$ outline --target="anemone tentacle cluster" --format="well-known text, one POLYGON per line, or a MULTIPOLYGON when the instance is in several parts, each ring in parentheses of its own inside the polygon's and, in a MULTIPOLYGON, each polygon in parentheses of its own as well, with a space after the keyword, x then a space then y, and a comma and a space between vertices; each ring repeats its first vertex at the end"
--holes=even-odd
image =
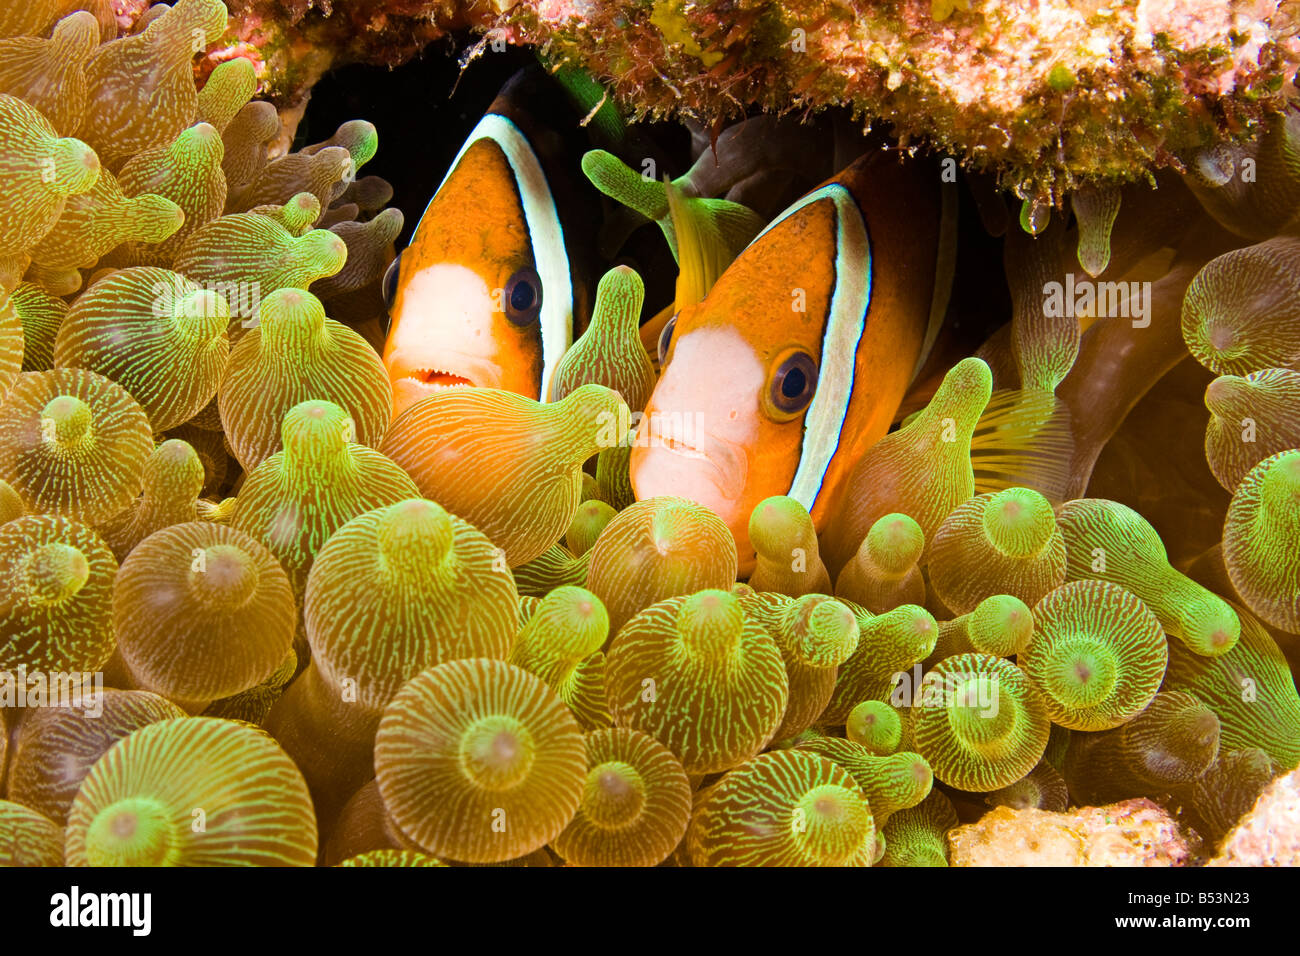
MULTIPOLYGON (((200 55, 241 23, 220 0, 157 4, 127 27, 101 17, 105 3, 38 0, 0 14, 0 865, 685 866, 948 866, 951 830, 997 807, 1051 810, 1142 797, 1171 807, 1212 849, 1272 781, 1300 763, 1300 329, 1295 271, 1300 261, 1300 113, 1230 151, 1191 153, 1173 199, 1150 200, 1094 183, 1072 196, 1073 226, 1031 204, 1005 246, 1013 309, 976 355, 943 353, 844 473, 842 503, 823 511, 800 490, 754 497, 738 526, 676 491, 635 500, 627 421, 654 404, 656 364, 635 325, 648 285, 629 265, 614 266, 595 289, 595 319, 558 364, 548 402, 495 387, 445 386, 400 411, 374 339, 402 221, 386 182, 356 174, 377 152, 376 127, 355 119, 321 142, 283 152, 276 108, 255 96, 266 64, 229 55, 196 85, 200 55), (1033 285, 1074 262, 1094 278, 1113 268, 1157 285, 1150 327, 1106 315, 1036 315, 1033 285), (1134 213, 1176 207, 1206 230, 1170 263, 1134 213), (1151 397, 1198 415, 1191 430, 1130 447, 1151 397), (1124 476, 1170 476, 1170 461, 1185 473, 1154 509, 1124 476), (1271 174, 1250 185, 1221 174, 1245 158, 1271 174), (14 690, 16 673, 50 676, 40 696, 14 690), (100 711, 58 706, 46 696, 66 692, 100 711), (1192 523, 1219 544, 1190 550, 1192 523)), ((727 37, 692 34, 716 6, 654 3, 654 23, 675 49, 707 65, 727 37)), ((1298 52, 1248 30, 1210 64, 1253 85, 1277 66, 1241 56, 1298 52)), ((525 3, 502 22, 565 47, 566 26, 525 3)), ((1047 87, 1063 94, 1097 65, 1083 55, 1048 72, 1047 87)), ((963 31, 994 4, 921 4, 963 31)), ((814 359, 787 374, 791 388, 814 388, 814 359)), ((1075 155, 1043 185, 1055 188, 1089 163, 1075 155)), ((886 87, 906 67, 879 49, 886 87)), ((701 268, 680 228, 682 273, 701 268)), ((1126 139, 1119 155, 1154 158, 1126 139)))

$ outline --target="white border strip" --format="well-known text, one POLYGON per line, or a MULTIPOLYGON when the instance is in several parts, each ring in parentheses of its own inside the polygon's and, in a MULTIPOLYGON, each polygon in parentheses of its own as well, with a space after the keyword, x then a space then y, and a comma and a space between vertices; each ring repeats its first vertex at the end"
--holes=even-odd
POLYGON ((793 204, 756 236, 751 245, 782 221, 812 203, 827 199, 833 203, 837 214, 835 279, 819 369, 817 390, 807 412, 800 460, 788 494, 812 511, 830 463, 839 446, 841 434, 853 392, 856 358, 870 304, 872 264, 869 235, 862 214, 848 189, 836 182, 811 192, 793 204))

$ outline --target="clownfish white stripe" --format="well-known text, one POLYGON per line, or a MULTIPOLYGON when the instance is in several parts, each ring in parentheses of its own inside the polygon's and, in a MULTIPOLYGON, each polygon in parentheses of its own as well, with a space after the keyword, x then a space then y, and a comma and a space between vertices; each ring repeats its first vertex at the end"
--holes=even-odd
POLYGON ((526 137, 512 121, 499 114, 487 113, 480 121, 464 142, 439 186, 440 191, 457 167, 466 151, 476 142, 488 138, 501 149, 513 173, 529 235, 536 270, 542 285, 542 304, 539 316, 543 361, 539 401, 546 402, 555 368, 572 342, 573 310, 573 286, 564 235, 557 208, 540 162, 526 137))
POLYGON ((833 203, 836 214, 836 245, 834 285, 823 342, 816 391, 807 411, 799 464, 787 494, 812 512, 830 464, 838 449, 854 386, 856 357, 871 303, 872 263, 868 228, 850 191, 838 183, 831 183, 804 196, 759 234, 754 241, 783 220, 812 203, 825 200, 833 203))

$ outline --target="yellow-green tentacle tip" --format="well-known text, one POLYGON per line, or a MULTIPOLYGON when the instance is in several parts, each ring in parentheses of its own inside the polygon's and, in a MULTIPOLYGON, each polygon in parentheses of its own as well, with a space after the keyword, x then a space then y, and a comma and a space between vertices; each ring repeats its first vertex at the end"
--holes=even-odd
POLYGON ((1273 638, 1254 615, 1239 608, 1242 625, 1241 639, 1234 648, 1225 654, 1212 658, 1194 654, 1181 645, 1171 643, 1168 670, 1165 682, 1165 689, 1190 692, 1210 706, 1220 719, 1223 747, 1232 750, 1259 747, 1269 754, 1278 767, 1292 767, 1300 763, 1300 700, 1287 661, 1273 638))
POLYGON ((124 388, 87 369, 68 369, 20 374, 0 409, 0 479, 7 481, 22 498, 28 511, 65 515, 93 524, 109 519, 127 508, 142 490, 144 466, 154 447, 147 414, 124 388))
POLYGON ((965 654, 946 659, 925 676, 913 699, 912 718, 913 747, 928 760, 937 779, 957 789, 984 793, 1003 787, 1025 776, 1043 757, 1051 725, 1043 699, 1024 672, 1008 661, 988 655, 965 654))
POLYGON ((1168 657, 1168 643, 1157 619, 1137 597, 1117 586, 1100 580, 1074 581, 1050 592, 1034 609, 1035 634, 1027 650, 1016 659, 1042 694, 1051 721, 1072 730, 1097 731, 1117 727, 1144 711, 1160 688, 1168 657))
POLYGON ((573 818, 581 802, 587 768, 583 735, 565 704, 538 677, 502 661, 478 658, 451 661, 425 671, 407 683, 386 709, 375 741, 375 769, 384 804, 403 833, 425 850, 441 858, 470 862, 506 862, 531 852, 554 840, 573 818))
POLYGON ((0 603, 0 670, 13 671, 16 667, 59 672, 98 671, 111 656, 115 643, 112 615, 112 599, 118 564, 109 548, 92 529, 68 518, 46 515, 29 515, 0 525, 0 580, 4 581, 5 594, 0 603))
POLYGON ((812 751, 830 759, 849 772, 868 798, 870 808, 878 826, 885 824, 893 813, 917 805, 929 795, 933 782, 933 775, 927 761, 917 753, 900 752, 887 755, 873 755, 860 745, 839 737, 822 737, 805 740, 798 745, 799 749, 812 751))
POLYGON ((609 635, 609 618, 604 606, 594 594, 580 587, 564 586, 549 592, 520 630, 508 662, 540 677, 568 705, 583 728, 590 730, 608 727, 612 720, 605 696, 605 659, 601 651, 609 635))
POLYGON ((847 771, 823 756, 799 750, 781 750, 760 755, 725 776, 700 798, 687 833, 687 848, 693 866, 870 866, 876 853, 876 826, 865 794, 847 771))
POLYGON ((997 594, 984 599, 964 620, 966 634, 975 651, 1000 657, 1009 657, 1021 654, 1027 649, 1033 637, 1035 624, 1033 614, 1023 601, 1013 595, 997 594))
POLYGON ((949 858, 947 833, 958 825, 959 820, 950 800, 942 793, 936 790, 916 807, 897 811, 884 826, 885 852, 878 865, 889 867, 947 867, 949 858))
POLYGON ((1133 593, 1153 611, 1168 635, 1182 642, 1197 654, 1212 656, 1227 653, 1237 642, 1241 625, 1236 615, 1224 600, 1175 570, 1169 563, 1163 543, 1154 528, 1136 511, 1116 502, 1103 499, 1079 499, 1065 503, 1056 518, 1065 541, 1068 559, 1067 581, 1093 578, 1108 581, 1133 593))
POLYGON ((611 633, 615 634, 636 613, 658 601, 707 589, 728 589, 735 581, 737 566, 735 542, 726 524, 712 511, 684 498, 657 497, 637 502, 621 510, 605 527, 588 553, 590 562, 585 586, 600 598, 610 613, 611 633))
POLYGON ((1300 632, 1300 450, 1289 450, 1270 457, 1256 465, 1243 479, 1233 496, 1224 525, 1223 560, 1233 584, 1245 603, 1265 622, 1288 632, 1300 632))
POLYGON ((354 442, 355 425, 343 409, 327 401, 307 401, 293 407, 284 418, 282 429, 283 450, 272 455, 249 473, 236 499, 231 526, 259 538, 280 560, 299 594, 305 584, 312 562, 329 537, 351 518, 373 509, 420 496, 418 487, 398 465, 380 453, 354 442))
POLYGON ((749 578, 750 585, 760 592, 778 592, 794 597, 814 593, 829 593, 831 589, 830 577, 820 557, 816 532, 810 515, 800 502, 788 496, 780 495, 762 500, 753 510, 748 525, 749 536, 756 553, 756 566, 749 578))
POLYGON ((992 393, 992 374, 988 365, 979 358, 966 358, 949 371, 928 405, 902 427, 873 445, 854 468, 846 482, 842 506, 827 526, 822 538, 822 555, 831 569, 842 568, 855 553, 875 522, 887 514, 901 512, 913 517, 929 542, 946 516, 975 493, 975 477, 971 462, 971 439, 992 393))
POLYGON ((1201 364, 1218 374, 1244 375, 1266 368, 1284 367, 1300 368, 1300 323, 1297 306, 1300 284, 1297 274, 1300 263, 1300 238, 1281 236, 1244 248, 1235 249, 1210 261, 1195 275, 1184 296, 1182 312, 1182 333, 1189 350, 1201 364))
POLYGON ((1205 449, 1207 461, 1217 480, 1228 492, 1234 492, 1250 470, 1270 456, 1300 446, 1300 372, 1283 368, 1268 368, 1244 376, 1224 375, 1212 381, 1205 391, 1205 404, 1212 414, 1206 428, 1205 449))
POLYGON ((892 513, 883 516, 874 523, 853 557, 835 580, 835 594, 861 605, 873 614, 884 613, 902 604, 919 604, 925 601, 925 583, 917 563, 925 547, 925 536, 919 524, 907 515, 892 513))
POLYGON ((789 692, 787 675, 779 648, 761 625, 745 618, 739 599, 724 591, 705 590, 686 597, 669 598, 640 611, 616 635, 607 654, 607 697, 617 725, 648 732, 671 750, 689 773, 709 773, 728 769, 755 755, 772 740, 786 709, 789 692))
POLYGON ((64 865, 64 834, 59 825, 33 809, 7 800, 0 800, 0 867, 59 867, 64 865))
POLYGON ((194 418, 213 398, 229 361, 228 325, 231 308, 221 295, 203 289, 179 274, 160 268, 140 267, 117 271, 95 283, 77 299, 58 330, 53 357, 56 368, 83 368, 99 373, 125 388, 146 412, 154 432, 167 430, 194 418))
POLYGON ((73 866, 314 866, 317 849, 316 821, 307 787, 297 767, 267 734, 250 726, 216 718, 190 717, 164 720, 134 731, 112 748, 94 765, 73 802, 66 833, 67 861, 73 866))
POLYGON ((955 509, 940 526, 931 543, 929 559, 930 583, 939 599, 957 614, 970 613, 983 599, 994 594, 1010 594, 1031 605, 1064 580, 1066 569, 1065 543, 1057 527, 1050 501, 1037 492, 1026 488, 1010 488, 1000 492, 976 496, 955 509))
POLYGON ((305 592, 303 615, 314 664, 331 687, 339 687, 346 677, 356 680, 358 705, 378 712, 412 676, 443 661, 466 657, 506 658, 516 631, 517 596, 511 576, 500 566, 496 546, 476 528, 431 501, 413 498, 354 516, 330 536, 313 563, 305 592))
POLYGON ((607 503, 598 499, 589 499, 581 503, 565 536, 565 543, 572 554, 579 556, 587 553, 593 545, 605 527, 617 515, 615 509, 607 503))
POLYGON ((598 283, 590 325, 565 353, 557 367, 552 381, 550 401, 558 401, 582 385, 592 383, 603 385, 619 393, 633 412, 644 410, 655 382, 654 370, 638 333, 642 303, 644 298, 644 285, 639 275, 628 266, 618 266, 606 273, 598 283))
POLYGON ((355 426, 355 442, 378 448, 390 421, 393 407, 392 388, 381 360, 361 335, 328 317, 318 297, 299 289, 280 289, 266 296, 261 303, 259 324, 238 340, 230 355, 229 367, 221 381, 218 398, 221 421, 234 456, 249 471, 281 448, 279 422, 295 404, 312 399, 332 401, 347 411, 355 426))
POLYGON ((588 770, 581 804, 572 822, 554 842, 554 849, 569 863, 582 866, 654 866, 666 859, 685 835, 691 812, 691 790, 689 778, 674 755, 655 739, 638 731, 625 728, 612 728, 589 733, 586 737, 588 770))
POLYGON ((905 605, 878 616, 871 616, 864 611, 858 614, 860 633, 858 645, 852 656, 839 667, 834 694, 818 722, 824 725, 836 725, 845 721, 850 711, 863 700, 889 698, 891 689, 897 687, 903 679, 910 680, 910 669, 934 650, 938 637, 939 627, 933 616, 923 608, 915 605, 905 605))
POLYGON ((877 756, 892 754, 898 750, 902 739, 902 722, 895 708, 883 701, 867 700, 853 707, 846 720, 846 733, 847 739, 863 747, 867 752, 877 756))

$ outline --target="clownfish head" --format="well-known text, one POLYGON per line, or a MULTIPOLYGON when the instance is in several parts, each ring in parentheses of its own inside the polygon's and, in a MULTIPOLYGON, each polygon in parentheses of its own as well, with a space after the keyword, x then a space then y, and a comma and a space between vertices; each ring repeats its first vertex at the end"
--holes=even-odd
POLYGON ((491 387, 545 400, 553 370, 573 338, 574 293, 563 228, 543 169, 530 141, 507 116, 488 112, 468 138, 426 210, 409 245, 390 268, 384 283, 391 323, 382 356, 394 388, 395 414, 440 389, 461 386, 491 387))

